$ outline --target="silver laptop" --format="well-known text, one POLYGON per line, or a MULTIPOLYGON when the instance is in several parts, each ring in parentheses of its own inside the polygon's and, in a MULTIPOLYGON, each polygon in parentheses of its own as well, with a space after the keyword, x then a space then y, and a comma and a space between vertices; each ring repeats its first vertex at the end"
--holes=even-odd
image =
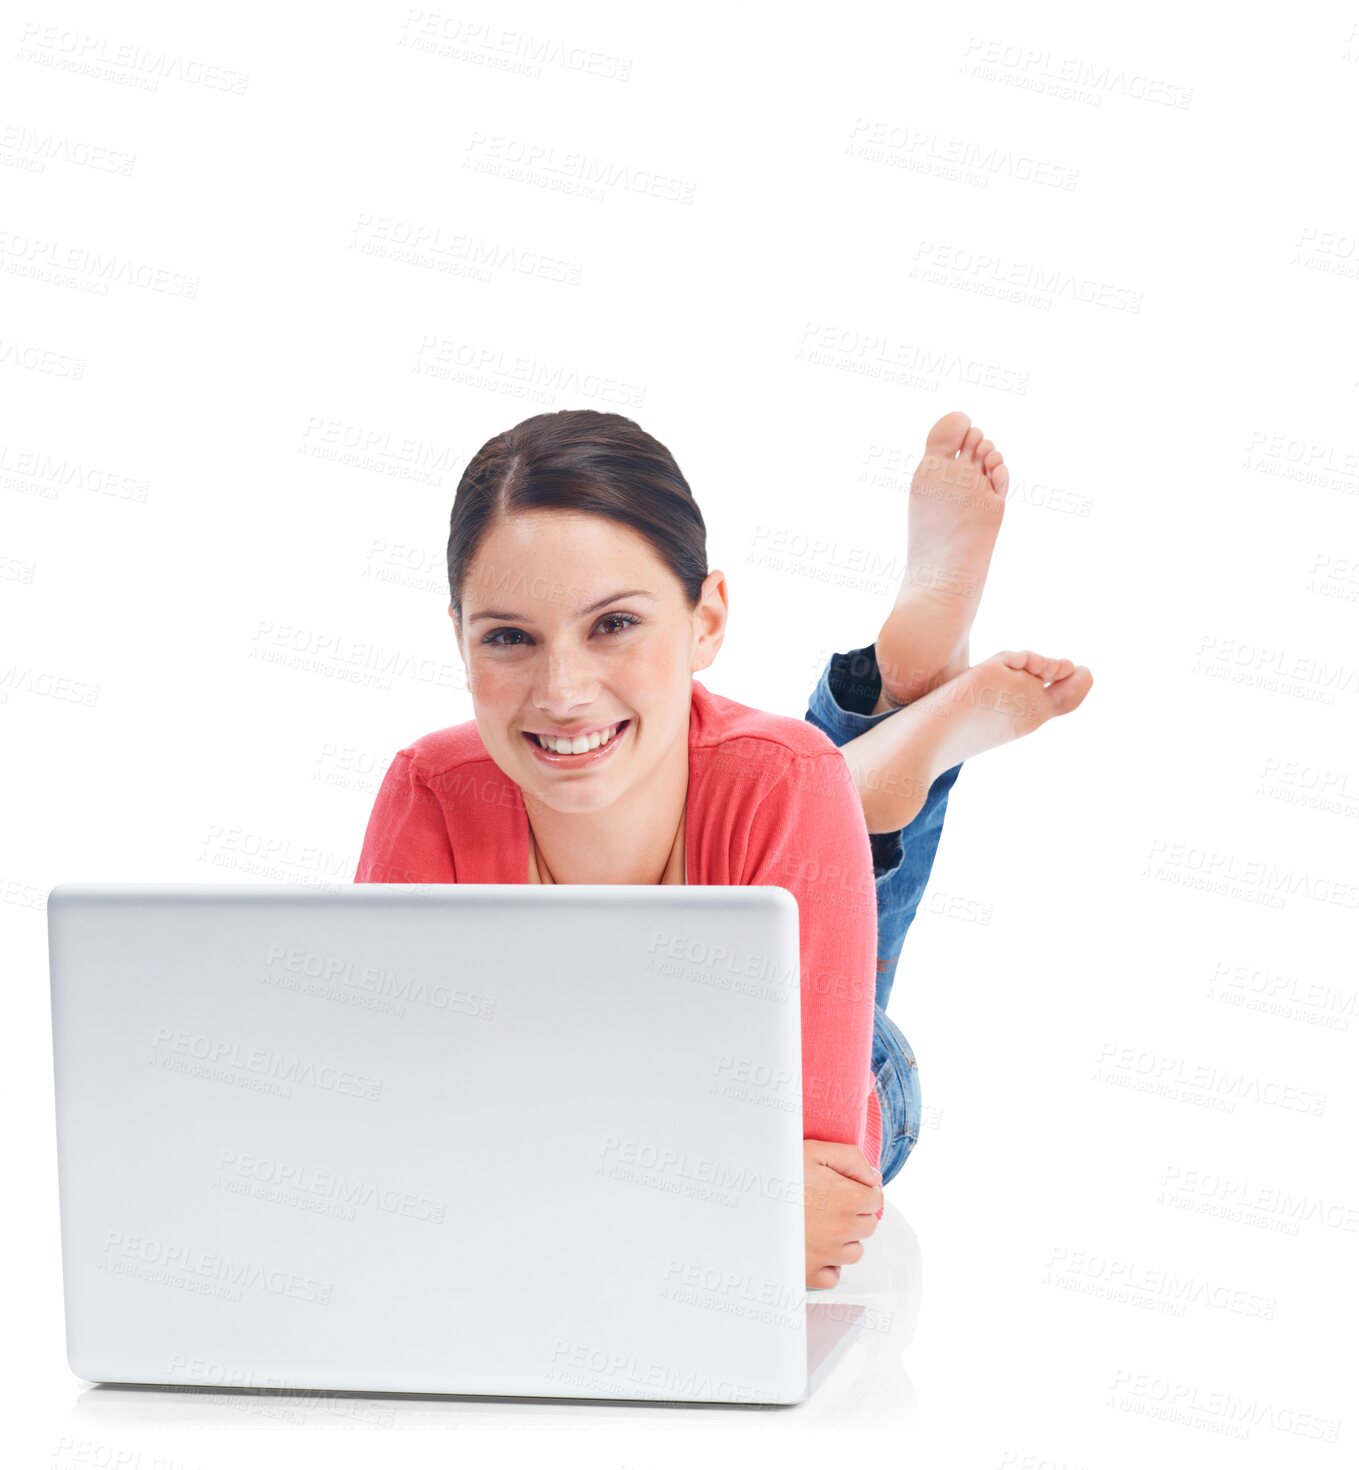
POLYGON ((776 886, 241 885, 60 883, 47 900, 67 1359, 78 1376, 100 1382, 511 1396, 777 1404, 804 1400, 862 1325, 860 1307, 810 1301, 805 1287, 798 911, 793 895, 776 886))

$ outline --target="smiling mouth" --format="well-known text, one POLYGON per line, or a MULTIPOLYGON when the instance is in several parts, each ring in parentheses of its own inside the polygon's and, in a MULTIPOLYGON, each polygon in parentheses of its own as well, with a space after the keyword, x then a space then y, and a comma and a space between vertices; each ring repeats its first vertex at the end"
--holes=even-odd
POLYGON ((630 723, 630 719, 594 732, 588 737, 580 737, 571 741, 556 737, 541 736, 529 731, 522 732, 527 740, 546 752, 555 755, 573 755, 586 754, 606 747, 616 741, 630 723))

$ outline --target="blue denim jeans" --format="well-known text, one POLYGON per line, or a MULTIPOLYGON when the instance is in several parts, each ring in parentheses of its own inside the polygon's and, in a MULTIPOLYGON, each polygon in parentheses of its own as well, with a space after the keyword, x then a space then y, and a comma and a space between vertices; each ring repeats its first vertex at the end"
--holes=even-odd
MULTIPOLYGON (((917 1141, 922 1114, 916 1058, 904 1035, 885 1013, 905 935, 924 893, 940 838, 949 793, 961 769, 960 763, 936 778, 919 813, 906 827, 891 833, 869 834, 876 885, 878 935, 872 1066, 882 1122, 881 1175, 884 1184, 897 1174, 917 1141)), ((893 709, 872 715, 881 687, 874 643, 866 647, 832 655, 812 693, 805 717, 839 747, 900 711, 893 709)))

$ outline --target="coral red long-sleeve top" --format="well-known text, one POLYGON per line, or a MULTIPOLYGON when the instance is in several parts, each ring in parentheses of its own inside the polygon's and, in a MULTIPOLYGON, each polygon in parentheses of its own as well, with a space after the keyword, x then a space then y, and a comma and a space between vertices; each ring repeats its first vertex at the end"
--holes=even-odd
MULTIPOLYGON (((692 681, 684 858, 688 883, 703 885, 776 885, 791 891, 799 906, 804 1138, 856 1144, 875 1168, 880 1164, 881 1122, 871 1066, 877 939, 875 880, 869 839, 853 778, 835 743, 808 721, 761 711, 712 692, 692 681)), ((374 801, 354 881, 385 883, 528 883, 530 826, 521 790, 491 759, 472 720, 424 735, 396 753, 374 801)))

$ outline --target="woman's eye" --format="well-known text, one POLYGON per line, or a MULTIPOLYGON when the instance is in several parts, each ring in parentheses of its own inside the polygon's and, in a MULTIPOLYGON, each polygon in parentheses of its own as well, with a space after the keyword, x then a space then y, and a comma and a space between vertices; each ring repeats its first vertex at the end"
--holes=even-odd
MULTIPOLYGON (((601 618, 596 626, 601 628, 607 625, 615 625, 605 636, 611 638, 617 638, 629 627, 640 623, 640 618, 630 614, 609 614, 601 618)), ((523 630, 515 628, 500 628, 487 635, 482 641, 485 645, 496 647, 507 647, 520 646, 518 642, 512 643, 501 641, 501 634, 515 635, 519 638, 525 637, 523 630)))

